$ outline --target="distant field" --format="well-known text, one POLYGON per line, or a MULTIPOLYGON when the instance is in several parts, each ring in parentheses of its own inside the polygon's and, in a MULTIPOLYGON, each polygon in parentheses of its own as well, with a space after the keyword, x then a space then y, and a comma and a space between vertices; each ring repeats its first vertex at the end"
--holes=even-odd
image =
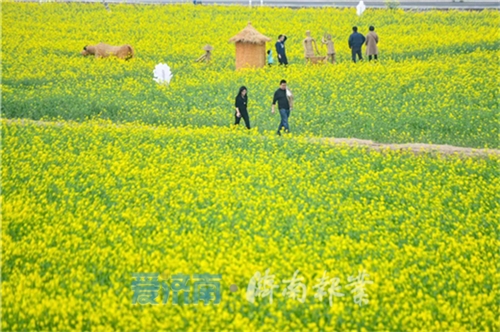
POLYGON ((287 79, 296 96, 296 108, 291 118, 292 131, 311 136, 357 137, 383 142, 405 143, 409 142, 442 143, 473 147, 498 147, 498 57, 499 37, 498 28, 500 14, 496 11, 468 12, 429 12, 419 13, 368 9, 359 19, 354 10, 324 9, 284 9, 179 5, 165 6, 111 5, 111 12, 107 12, 102 4, 37 4, 3 3, 2 8, 3 25, 2 38, 2 115, 8 118, 55 119, 79 120, 101 118, 117 121, 135 121, 172 126, 228 126, 233 120, 232 105, 239 86, 244 85, 249 89, 251 123, 260 130, 276 130, 277 120, 269 112, 273 92, 282 78, 287 79), (277 67, 234 73, 234 46, 227 41, 249 22, 264 34, 274 39, 267 47, 272 49, 278 34, 287 33, 287 48, 292 65, 287 69, 277 67), (380 63, 351 64, 347 40, 353 25, 359 26, 361 32, 366 33, 369 25, 374 25, 380 37, 380 63), (338 66, 304 66, 302 40, 308 28, 317 40, 326 32, 332 32, 339 62, 338 66), (138 56, 130 62, 84 58, 78 54, 84 45, 102 42, 113 44, 132 43, 138 56), (152 80, 152 70, 159 62, 167 62, 173 69, 175 75, 169 88, 161 88, 152 80), (214 46, 214 62, 209 66, 193 63, 203 52, 201 48, 207 43, 214 46))

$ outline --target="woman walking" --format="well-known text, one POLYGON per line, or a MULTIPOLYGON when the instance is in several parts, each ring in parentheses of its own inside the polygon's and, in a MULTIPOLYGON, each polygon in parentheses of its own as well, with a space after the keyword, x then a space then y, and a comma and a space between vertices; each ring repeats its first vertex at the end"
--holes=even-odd
POLYGON ((247 105, 248 99, 247 90, 245 86, 241 86, 235 100, 235 125, 239 125, 241 119, 242 117, 244 121, 247 128, 248 129, 250 129, 250 122, 248 113, 247 109, 247 105))
POLYGON ((375 60, 378 60, 378 46, 377 46, 379 39, 377 34, 374 30, 374 26, 370 26, 369 28, 369 32, 366 37, 366 54, 368 55, 369 61, 371 61, 373 55, 375 60))

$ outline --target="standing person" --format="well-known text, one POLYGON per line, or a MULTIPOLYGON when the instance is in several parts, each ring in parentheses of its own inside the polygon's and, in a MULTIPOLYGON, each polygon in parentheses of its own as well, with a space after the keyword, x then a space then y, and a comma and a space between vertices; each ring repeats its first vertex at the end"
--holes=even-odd
POLYGON ((379 40, 378 36, 376 32, 374 32, 374 27, 370 25, 369 30, 371 32, 369 32, 366 37, 366 54, 371 62, 372 58, 373 55, 375 60, 378 60, 377 55, 378 57, 378 47, 377 45, 379 40))
POLYGON ((279 35, 278 40, 275 45, 280 65, 284 64, 285 66, 289 63, 288 62, 285 50, 285 46, 284 44, 287 39, 288 38, 284 35, 279 35))
POLYGON ((290 92, 287 88, 287 84, 286 80, 280 80, 280 87, 275 91, 272 106, 272 113, 275 114, 275 105, 277 101, 281 119, 277 133, 279 135, 281 135, 280 131, 284 126, 285 132, 289 132, 289 127, 288 120, 290 116, 290 112, 292 108, 290 104, 290 101, 293 97, 290 92))
POLYGON ((239 124, 242 117, 244 121, 247 129, 250 129, 250 122, 248 113, 247 108, 248 99, 247 90, 245 86, 241 86, 239 90, 238 94, 235 99, 235 125, 239 125, 239 124))
POLYGON ((327 52, 328 60, 333 64, 335 64, 335 57, 336 51, 335 53, 334 43, 330 34, 327 34, 326 37, 326 41, 323 35, 322 40, 322 44, 326 44, 327 46, 327 52))
POLYGON ((363 45, 365 41, 365 37, 361 34, 356 31, 358 30, 356 26, 352 27, 353 32, 350 36, 348 42, 350 50, 351 48, 353 62, 356 63, 356 55, 358 55, 360 61, 362 61, 362 59, 363 61, 361 49, 362 51, 362 45, 363 45))

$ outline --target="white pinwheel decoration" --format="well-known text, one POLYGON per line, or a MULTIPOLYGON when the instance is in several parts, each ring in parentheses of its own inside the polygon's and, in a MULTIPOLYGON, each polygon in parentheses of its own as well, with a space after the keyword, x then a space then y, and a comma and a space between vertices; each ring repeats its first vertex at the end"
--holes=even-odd
POLYGON ((365 11, 366 7, 363 1, 360 1, 356 8, 357 10, 357 15, 360 16, 361 16, 364 11, 365 11))
POLYGON ((169 84, 173 76, 169 66, 166 64, 160 63, 158 64, 157 64, 153 72, 154 74, 154 80, 159 83, 162 84, 169 84))

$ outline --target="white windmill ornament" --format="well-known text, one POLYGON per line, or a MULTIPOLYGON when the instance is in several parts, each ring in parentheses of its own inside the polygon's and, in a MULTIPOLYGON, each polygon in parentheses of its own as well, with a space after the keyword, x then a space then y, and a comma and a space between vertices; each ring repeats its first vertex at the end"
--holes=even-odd
POLYGON ((358 5, 356 7, 357 11, 357 15, 360 16, 362 15, 366 8, 366 7, 363 1, 360 1, 358 5))
POLYGON ((173 75, 171 72, 170 67, 166 64, 161 63, 157 64, 153 72, 154 74, 154 80, 158 83, 168 85, 170 82, 173 75))

